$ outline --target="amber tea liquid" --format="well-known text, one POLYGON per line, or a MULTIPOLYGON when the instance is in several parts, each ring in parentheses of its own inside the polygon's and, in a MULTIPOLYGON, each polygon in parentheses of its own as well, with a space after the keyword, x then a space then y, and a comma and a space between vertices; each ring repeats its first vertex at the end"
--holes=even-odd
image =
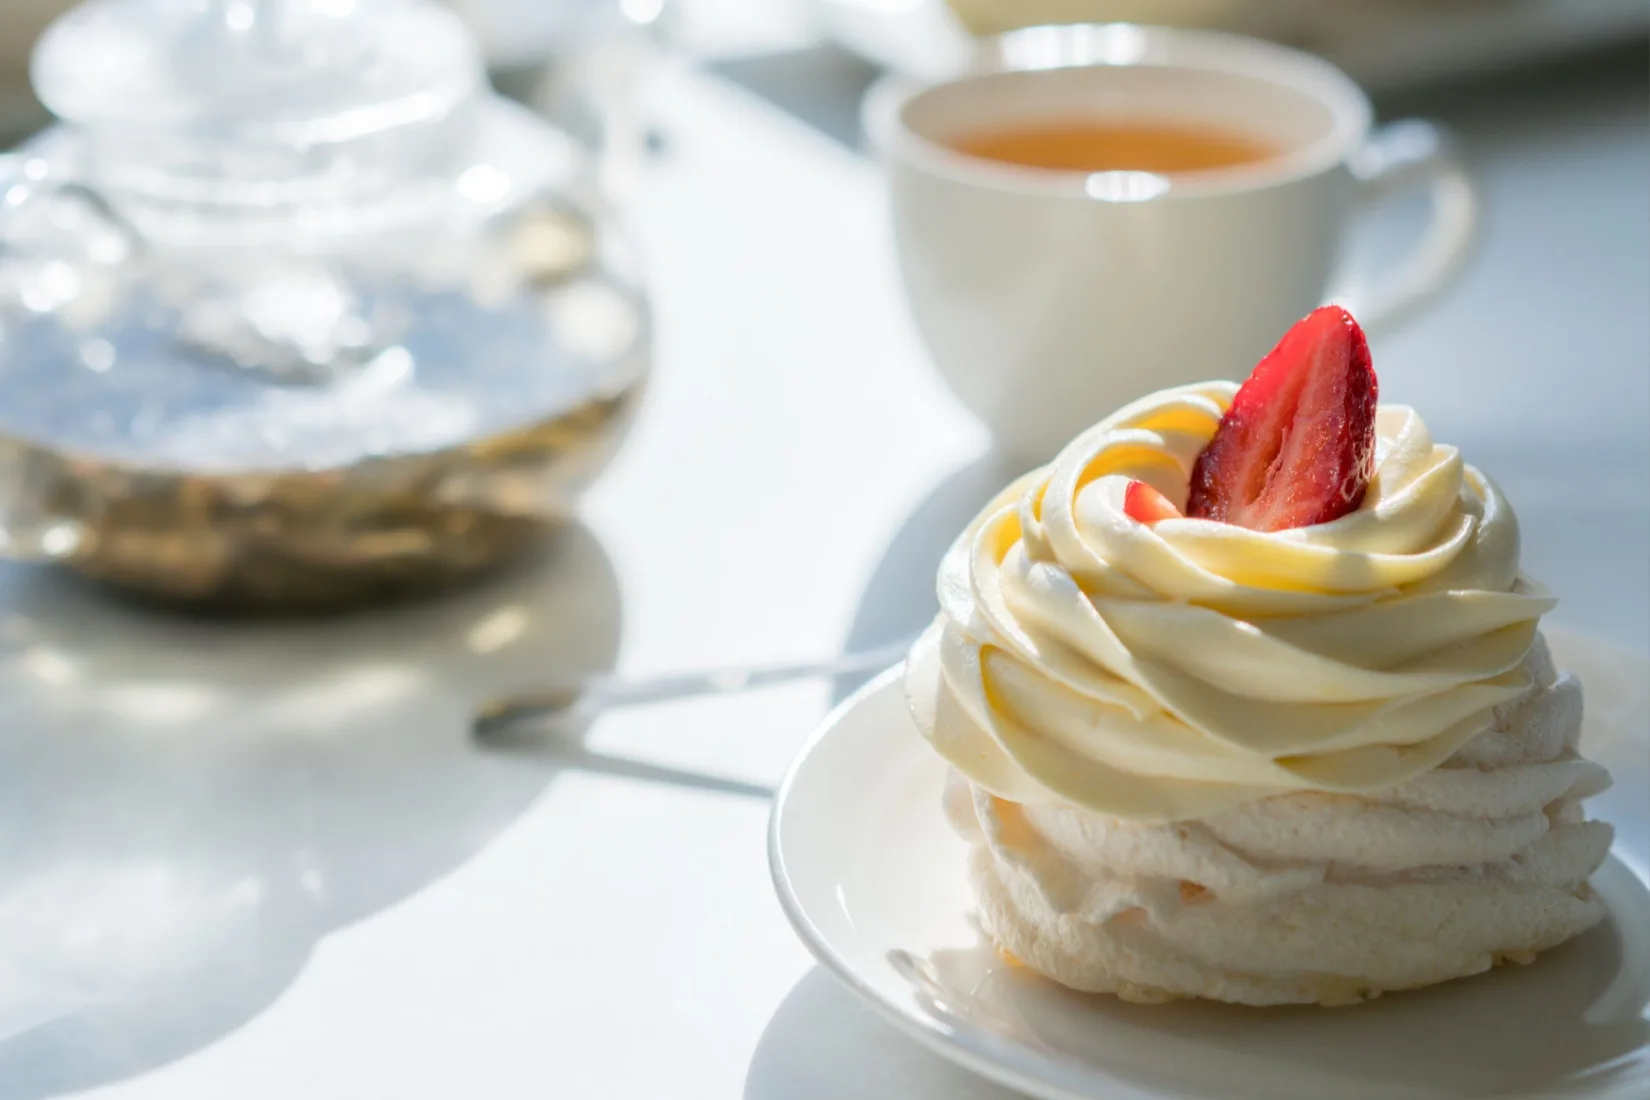
POLYGON ((1251 136, 1196 123, 1107 121, 1091 119, 1070 119, 1031 123, 969 135, 951 143, 955 150, 970 156, 1036 168, 1078 172, 1137 171, 1164 174, 1196 172, 1254 164, 1277 156, 1281 150, 1251 136))

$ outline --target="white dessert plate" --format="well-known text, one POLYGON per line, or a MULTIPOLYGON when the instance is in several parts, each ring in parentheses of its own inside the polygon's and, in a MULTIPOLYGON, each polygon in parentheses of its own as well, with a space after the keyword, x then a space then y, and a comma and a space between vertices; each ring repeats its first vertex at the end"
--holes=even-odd
POLYGON ((949 829, 939 809, 945 766, 923 741, 908 717, 897 670, 883 675, 840 706, 807 742, 778 794, 771 823, 770 862, 779 897, 796 930, 821 963, 897 1026, 945 1056, 986 1077, 1048 1100, 1440 1100, 1455 1099, 1645 1100, 1650 1088, 1650 661, 1582 637, 1549 630, 1556 655, 1582 679, 1589 698, 1584 750, 1613 770, 1616 786, 1589 805, 1619 830, 1615 850, 1593 881, 1610 909, 1603 925, 1525 966, 1502 967, 1484 975, 1345 1008, 1249 1008, 1200 1002, 1142 1005, 1070 992, 998 959, 973 926, 964 845, 949 829))

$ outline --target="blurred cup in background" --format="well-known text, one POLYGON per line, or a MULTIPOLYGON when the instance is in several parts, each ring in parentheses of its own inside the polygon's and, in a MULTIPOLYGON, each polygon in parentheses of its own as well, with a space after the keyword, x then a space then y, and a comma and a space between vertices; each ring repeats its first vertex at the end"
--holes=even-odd
POLYGON ((1345 235, 1361 205, 1413 187, 1431 189, 1431 226, 1405 264, 1345 302, 1372 330, 1397 321, 1436 296, 1456 274, 1476 234, 1477 196, 1445 133, 1430 123, 1409 120, 1372 132, 1369 100, 1348 77, 1321 59, 1258 39, 1219 33, 1114 25, 1037 27, 986 42, 971 73, 928 85, 890 77, 871 90, 864 107, 865 128, 887 163, 896 244, 909 304, 938 368, 957 396, 991 428, 1000 449, 1017 460, 1045 461, 1073 435, 1123 404, 1158 388, 1212 378, 1242 378, 1294 321, 1332 293, 1345 235), (1130 161, 1073 167, 1082 150, 1036 149, 1060 131, 1096 125, 1124 127, 1149 146, 1188 132, 1262 151, 1213 160, 1196 171, 1144 170, 1130 161), (991 143, 1009 151, 992 160, 991 143))

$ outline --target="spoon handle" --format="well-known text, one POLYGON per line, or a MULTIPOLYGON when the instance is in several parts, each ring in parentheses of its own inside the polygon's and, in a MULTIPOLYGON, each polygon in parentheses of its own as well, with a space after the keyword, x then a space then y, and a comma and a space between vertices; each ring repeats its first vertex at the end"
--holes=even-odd
POLYGON ((598 678, 589 683, 585 692, 591 706, 602 708, 708 695, 728 694, 804 680, 879 671, 903 660, 912 642, 907 639, 897 643, 830 658, 759 666, 731 667, 640 679, 598 678))
POLYGON ((804 680, 880 671, 903 660, 914 639, 906 638, 894 643, 826 659, 697 671, 638 679, 598 676, 578 685, 494 700, 482 707, 475 717, 475 733, 486 737, 525 721, 558 717, 576 710, 587 717, 607 708, 710 695, 727 694, 804 680))

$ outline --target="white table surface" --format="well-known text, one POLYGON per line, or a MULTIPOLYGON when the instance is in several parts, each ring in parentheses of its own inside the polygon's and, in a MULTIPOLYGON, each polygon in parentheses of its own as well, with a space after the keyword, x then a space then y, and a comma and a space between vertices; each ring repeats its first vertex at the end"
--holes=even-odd
MULTIPOLYGON (((658 298, 657 379, 630 444, 587 502, 586 522, 541 569, 453 601, 332 628, 251 631, 172 623, 110 608, 37 572, 0 571, 0 1099, 90 1095, 107 1100, 430 1100, 449 1097, 705 1100, 984 1100, 1003 1097, 883 1026, 810 962, 773 900, 763 854, 768 792, 832 695, 820 684, 609 715, 578 750, 496 757, 469 750, 460 725, 468 700, 516 680, 617 662, 627 672, 824 653, 912 630, 929 612, 932 565, 945 541, 999 478, 981 433, 931 374, 902 309, 874 167, 842 143, 726 79, 689 70, 666 77, 653 100, 670 145, 636 201, 658 298)), ((1448 303, 1375 349, 1385 397, 1419 404, 1435 432, 1499 476, 1525 521, 1527 566, 1566 597, 1556 618, 1631 648, 1650 651, 1650 154, 1642 71, 1611 69, 1420 101, 1460 121, 1487 183, 1492 227, 1483 256, 1448 303)), ((1391 247, 1416 214, 1397 209, 1378 221, 1369 250, 1391 247)), ((797 61, 809 100, 835 79, 797 61)))

